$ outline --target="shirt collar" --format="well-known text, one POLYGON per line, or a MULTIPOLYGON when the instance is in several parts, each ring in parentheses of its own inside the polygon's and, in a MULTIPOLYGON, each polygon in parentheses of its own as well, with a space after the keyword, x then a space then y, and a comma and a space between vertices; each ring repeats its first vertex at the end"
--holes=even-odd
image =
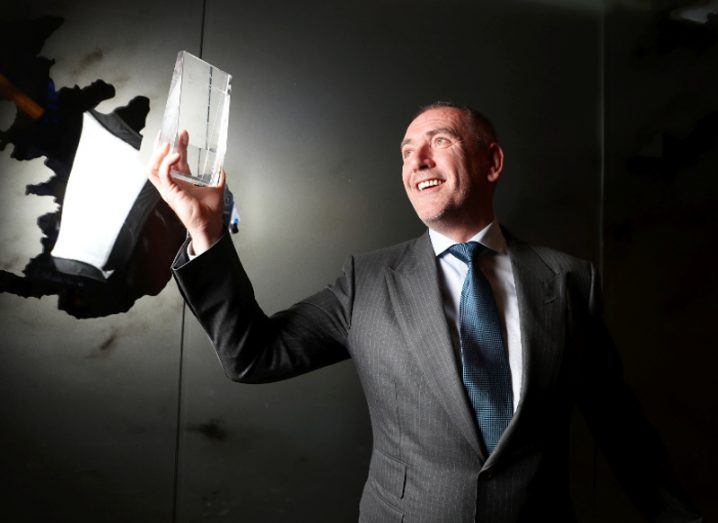
MULTIPOLYGON (((469 241, 475 241, 496 252, 501 253, 506 253, 506 242, 498 222, 495 218, 492 222, 472 237, 469 241)), ((460 243, 432 229, 429 229, 429 234, 433 249, 437 257, 442 255, 453 245, 460 243)))

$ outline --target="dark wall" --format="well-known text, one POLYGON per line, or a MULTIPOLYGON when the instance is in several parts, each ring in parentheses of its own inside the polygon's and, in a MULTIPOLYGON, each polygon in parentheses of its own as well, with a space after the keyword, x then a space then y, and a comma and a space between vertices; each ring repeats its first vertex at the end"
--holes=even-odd
MULTIPOLYGON (((709 346, 703 326, 710 294, 678 293, 679 302, 694 303, 688 312, 664 297, 683 288, 674 277, 649 280, 643 264, 663 245, 637 205, 650 179, 636 175, 626 192, 626 160, 637 144, 626 140, 639 119, 624 105, 641 108, 645 98, 631 91, 652 77, 624 57, 637 45, 635 25, 653 27, 651 12, 634 13, 627 20, 579 2, 234 2, 214 0, 150 6, 138 1, 109 7, 65 2, 14 8, 16 20, 52 13, 65 19, 39 53, 57 60, 49 72, 58 86, 87 85, 99 78, 115 86, 116 95, 98 107, 107 112, 140 94, 151 100, 144 135, 153 137, 159 127, 176 51, 185 48, 235 75, 226 166, 242 219, 235 243, 266 313, 278 310, 334 281, 347 255, 404 240, 423 232, 400 186, 399 142, 417 106, 440 98, 474 104, 495 121, 507 162, 497 197, 497 217, 518 236, 587 258, 605 267, 608 320, 625 355, 627 376, 671 447, 680 476, 707 507, 710 487, 707 444, 716 434, 710 423, 709 376, 693 380, 709 346), (689 358, 677 358, 668 334, 654 327, 660 321, 678 342, 686 325, 691 331, 689 358), (620 224, 633 219, 627 240, 620 224), (678 424, 673 406, 684 407, 678 424), (662 383, 676 382, 669 392, 662 383)), ((157 296, 145 296, 125 313, 80 320, 57 308, 56 297, 27 298, 8 292, 0 294, 4 365, 0 369, 2 440, 7 456, 4 502, 13 520, 131 521, 355 521, 371 448, 371 436, 364 399, 350 361, 275 385, 245 386, 226 381, 206 337, 169 282, 157 296)), ((4 179, 1 262, 5 271, 21 276, 27 259, 41 250, 37 217, 53 208, 53 202, 25 196, 24 187, 52 175, 39 159, 21 162, 11 158, 9 145, 0 157, 0 172, 4 179)), ((638 519, 596 454, 584 424, 576 421, 572 454, 573 495, 581 521, 633 521, 638 519)), ((690 214, 694 200, 710 209, 699 190, 683 210, 700 225, 707 216, 690 214)), ((689 243, 690 259, 702 264, 702 242, 689 243)), ((659 128, 662 116, 647 104, 642 111, 659 128)), ((2 102, 3 126, 15 111, 2 102)), ((684 221, 671 233, 685 239, 684 221)), ((141 151, 148 156, 152 140, 144 140, 141 151)), ((700 226, 701 240, 711 230, 700 226)))
MULTIPOLYGON (((718 518, 713 471, 718 463, 708 448, 718 437, 718 401, 712 383, 717 360, 710 326, 718 311, 718 281, 714 270, 718 232, 718 185, 715 174, 718 163, 718 103, 713 95, 718 87, 718 19, 715 13, 709 18, 696 2, 656 2, 653 9, 638 11, 615 7, 607 17, 605 82, 606 88, 606 159, 604 208, 604 289, 607 305, 607 321, 622 349, 627 379, 638 393, 646 413, 659 430, 671 454, 677 475, 710 522, 718 518)), ((599 477, 606 478, 601 484, 610 482, 601 466, 599 477)))

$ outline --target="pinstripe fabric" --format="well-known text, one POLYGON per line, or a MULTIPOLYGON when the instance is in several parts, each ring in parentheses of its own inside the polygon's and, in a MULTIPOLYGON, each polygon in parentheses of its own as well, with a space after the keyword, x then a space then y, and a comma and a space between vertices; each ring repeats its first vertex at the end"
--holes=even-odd
MULTIPOLYGON (((633 494, 652 493, 658 476, 654 464, 661 462, 644 443, 646 432, 621 379, 617 356, 601 320, 598 279, 591 264, 549 249, 533 247, 517 241, 505 232, 515 280, 520 315, 524 367, 521 398, 515 413, 494 451, 488 457, 481 446, 442 305, 435 254, 428 236, 350 258, 335 284, 276 314, 267 317, 256 302, 251 285, 228 235, 195 260, 187 261, 184 246, 172 266, 179 289, 214 344, 228 378, 250 384, 284 379, 351 357, 364 391, 372 424, 373 446, 367 479, 360 502, 358 519, 362 523, 488 523, 572 522, 567 461, 569 422, 574 401, 579 404, 597 438, 617 465, 617 474, 634 482, 633 494)), ((689 521, 678 517, 664 521, 689 521)), ((318 513, 324 500, 317 499, 318 513)))
POLYGON ((462 380, 474 412, 475 419, 481 433, 483 443, 489 455, 493 451, 512 417, 513 411, 513 398, 510 368, 501 329, 500 319, 490 284, 477 265, 476 261, 485 248, 477 242, 470 242, 452 245, 448 251, 468 265, 468 271, 461 293, 459 317, 460 321, 460 339, 462 380))

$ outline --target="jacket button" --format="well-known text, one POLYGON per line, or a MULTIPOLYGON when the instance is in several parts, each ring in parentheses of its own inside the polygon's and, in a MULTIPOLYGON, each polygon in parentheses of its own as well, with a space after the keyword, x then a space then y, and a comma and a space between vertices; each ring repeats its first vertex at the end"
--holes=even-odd
POLYGON ((490 480, 493 479, 494 475, 492 471, 487 471, 484 475, 484 476, 486 480, 490 480))

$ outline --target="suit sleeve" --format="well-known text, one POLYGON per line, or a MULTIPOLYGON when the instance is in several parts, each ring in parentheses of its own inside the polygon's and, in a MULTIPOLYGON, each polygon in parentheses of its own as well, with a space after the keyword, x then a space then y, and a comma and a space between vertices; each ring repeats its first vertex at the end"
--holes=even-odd
POLYGON ((701 522, 701 518, 681 491, 674 478, 665 449, 657 433, 644 417, 638 401, 623 379, 622 365, 616 348, 603 320, 599 275, 592 264, 588 264, 589 284, 587 313, 586 326, 584 349, 579 360, 578 403, 596 440, 612 470, 635 505, 650 521, 670 522, 701 522))
POLYGON ((172 272, 183 297, 214 345, 226 375, 233 380, 248 383, 264 383, 288 378, 349 358, 346 342, 350 324, 353 287, 353 260, 349 260, 345 266, 344 274, 331 286, 281 312, 267 317, 256 302, 252 286, 228 234, 226 234, 207 251, 190 261, 187 256, 186 242, 180 249, 172 265, 172 272))

